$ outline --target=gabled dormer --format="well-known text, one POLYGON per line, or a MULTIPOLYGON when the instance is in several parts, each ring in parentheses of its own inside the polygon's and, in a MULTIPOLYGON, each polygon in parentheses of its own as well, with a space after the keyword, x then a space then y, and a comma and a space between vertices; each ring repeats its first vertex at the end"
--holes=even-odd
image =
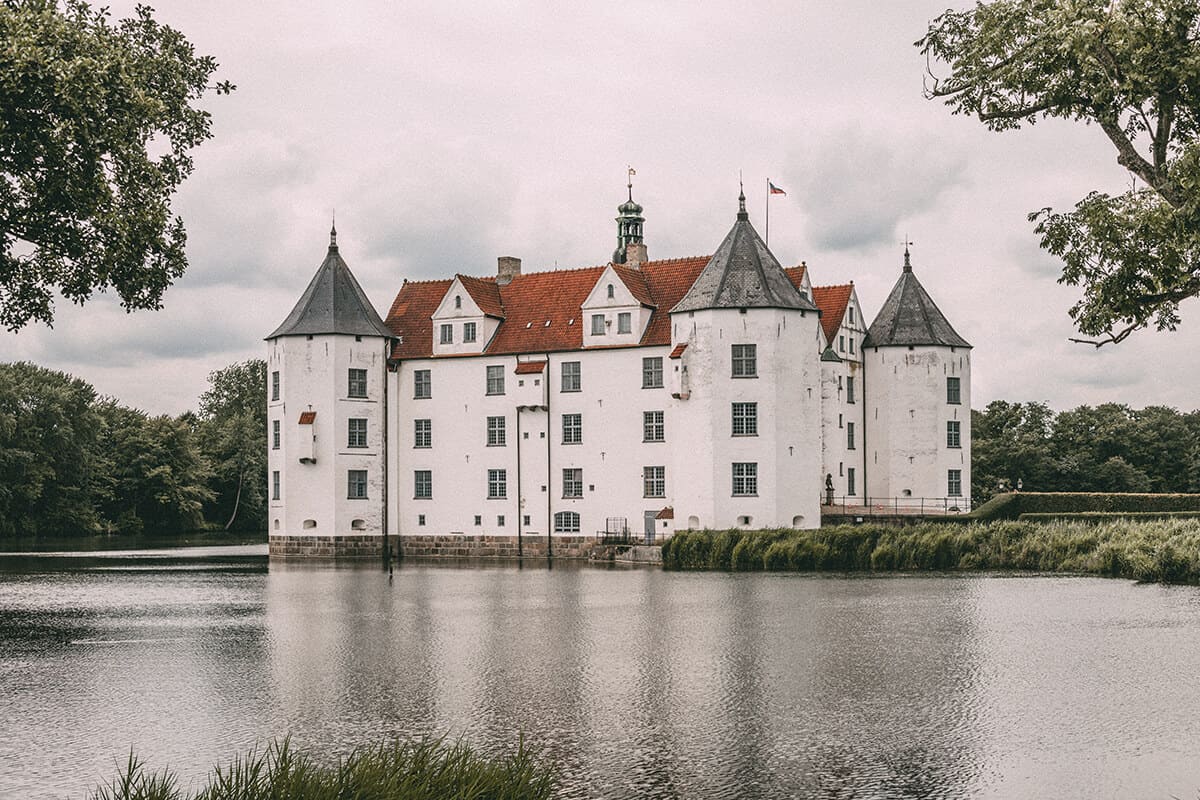
POLYGON ((457 274, 431 318, 433 350, 434 355, 476 354, 483 352, 504 319, 504 314, 499 288, 495 282, 457 274))
POLYGON ((841 285, 815 287, 812 291, 817 304, 822 313, 822 330, 824 334, 824 345, 843 361, 862 362, 862 347, 867 329, 853 282, 841 285))
POLYGON ((581 307, 583 347, 626 345, 635 345, 640 343, 655 307, 643 274, 636 269, 610 264, 603 272, 581 307))

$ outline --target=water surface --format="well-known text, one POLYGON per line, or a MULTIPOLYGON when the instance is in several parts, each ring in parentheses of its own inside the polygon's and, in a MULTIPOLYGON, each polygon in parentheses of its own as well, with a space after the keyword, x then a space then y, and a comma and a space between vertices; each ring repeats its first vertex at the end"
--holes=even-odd
POLYGON ((267 564, 264 546, 0 556, 0 798, 81 797, 133 749, 154 766, 174 765, 187 780, 200 781, 211 764, 282 734, 332 757, 391 736, 460 734, 487 751, 511 748, 521 731, 562 768, 564 798, 817 797, 835 798, 1080 797, 1196 798, 1200 788, 1200 590, 1090 578, 1032 577, 850 577, 771 574, 683 574, 580 566, 404 564, 391 579, 374 565, 357 569, 267 564))

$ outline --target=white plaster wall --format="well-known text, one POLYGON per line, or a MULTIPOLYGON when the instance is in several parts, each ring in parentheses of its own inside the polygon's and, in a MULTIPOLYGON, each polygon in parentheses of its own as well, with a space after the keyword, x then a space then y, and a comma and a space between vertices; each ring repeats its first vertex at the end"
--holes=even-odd
MULTIPOLYGON (((411 360, 400 363, 397 379, 399 389, 392 418, 397 430, 395 491, 398 529, 400 535, 457 533, 515 535, 519 532, 544 534, 552 528, 552 514, 567 509, 581 514, 580 534, 593 534, 604 528, 606 517, 625 517, 631 531, 644 531, 643 514, 670 505, 674 480, 669 449, 680 434, 673 424, 668 375, 671 365, 668 347, 601 350, 550 354, 547 372, 521 375, 514 372, 519 359, 512 356, 411 360), (666 466, 667 498, 643 498, 642 466, 666 466), (642 411, 664 410, 666 443, 642 442, 642 411), (642 389, 642 357, 661 356, 664 366, 664 389, 642 389), (562 469, 583 468, 584 498, 562 498, 562 469), (564 413, 582 414, 583 444, 563 445, 561 419, 564 413), (561 392, 561 363, 574 360, 581 363, 581 392, 561 392), (507 469, 507 499, 487 499, 487 469, 507 469), (433 499, 413 499, 413 470, 428 469, 433 473, 433 499), (505 395, 486 396, 486 368, 489 364, 505 366, 505 395), (486 417, 506 417, 506 446, 487 447, 486 417), (428 449, 413 449, 414 419, 431 419, 433 446, 428 449), (432 370, 432 398, 413 399, 413 372, 419 369, 432 370), (519 440, 521 496, 517 494, 519 440), (522 429, 518 440, 517 415, 522 429)), ((546 360, 531 354, 521 360, 546 360)))
POLYGON ((281 372, 280 401, 268 401, 268 432, 274 420, 281 421, 281 448, 275 451, 268 440, 268 493, 273 470, 281 471, 281 499, 269 501, 269 530, 273 533, 292 535, 382 534, 385 496, 384 455, 384 388, 386 340, 381 337, 326 336, 283 336, 268 343, 268 393, 272 371, 281 372), (318 413, 314 424, 316 464, 301 464, 298 459, 302 430, 298 423, 301 412, 311 410, 318 413), (368 499, 352 500, 347 497, 347 473, 354 468, 368 471, 368 499), (368 419, 367 448, 348 448, 348 421, 351 417, 368 419), (348 398, 348 369, 366 369, 368 382, 367 399, 348 398), (363 519, 363 529, 352 530, 352 521, 363 519), (316 527, 304 528, 304 520, 315 520, 316 527))
POLYGON ((687 366, 691 397, 679 401, 675 417, 687 436, 686 446, 676 449, 675 525, 682 530, 694 516, 702 528, 738 527, 740 517, 750 517, 749 527, 789 527, 798 516, 802 528, 819 525, 819 494, 822 477, 819 346, 820 336, 817 314, 771 309, 717 309, 672 315, 673 341, 689 345, 681 362, 687 366), (748 401, 758 403, 758 437, 732 436, 731 404, 748 401), (732 496, 732 463, 755 461, 758 465, 758 497, 732 496), (757 378, 732 378, 732 344, 757 344, 757 378))
POLYGON ((912 498, 946 499, 948 469, 962 469, 962 509, 968 509, 970 502, 970 349, 926 346, 913 348, 897 347, 871 348, 866 355, 866 403, 869 458, 867 466, 870 496, 878 498, 904 498, 906 489, 912 498), (955 449, 946 447, 946 422, 953 419, 960 420, 962 447, 955 449), (961 379, 961 404, 947 404, 946 379, 950 375, 961 379))

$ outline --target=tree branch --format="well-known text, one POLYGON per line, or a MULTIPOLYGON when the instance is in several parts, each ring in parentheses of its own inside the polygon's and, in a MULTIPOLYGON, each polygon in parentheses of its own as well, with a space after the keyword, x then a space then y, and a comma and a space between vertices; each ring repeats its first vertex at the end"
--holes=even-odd
POLYGON ((1141 177, 1149 186, 1154 188, 1172 208, 1181 208, 1182 201, 1174 187, 1167 185, 1160 177, 1158 170, 1139 153, 1116 120, 1109 116, 1097 113, 1097 120, 1102 129, 1118 150, 1117 163, 1141 177))

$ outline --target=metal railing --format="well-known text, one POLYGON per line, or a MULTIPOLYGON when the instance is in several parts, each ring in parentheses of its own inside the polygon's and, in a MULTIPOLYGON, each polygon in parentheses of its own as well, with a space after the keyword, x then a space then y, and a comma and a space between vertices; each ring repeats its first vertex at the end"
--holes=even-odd
POLYGON ((825 493, 820 500, 823 514, 836 514, 850 516, 949 516, 968 513, 972 510, 971 498, 961 497, 880 497, 841 495, 835 497, 825 493))

